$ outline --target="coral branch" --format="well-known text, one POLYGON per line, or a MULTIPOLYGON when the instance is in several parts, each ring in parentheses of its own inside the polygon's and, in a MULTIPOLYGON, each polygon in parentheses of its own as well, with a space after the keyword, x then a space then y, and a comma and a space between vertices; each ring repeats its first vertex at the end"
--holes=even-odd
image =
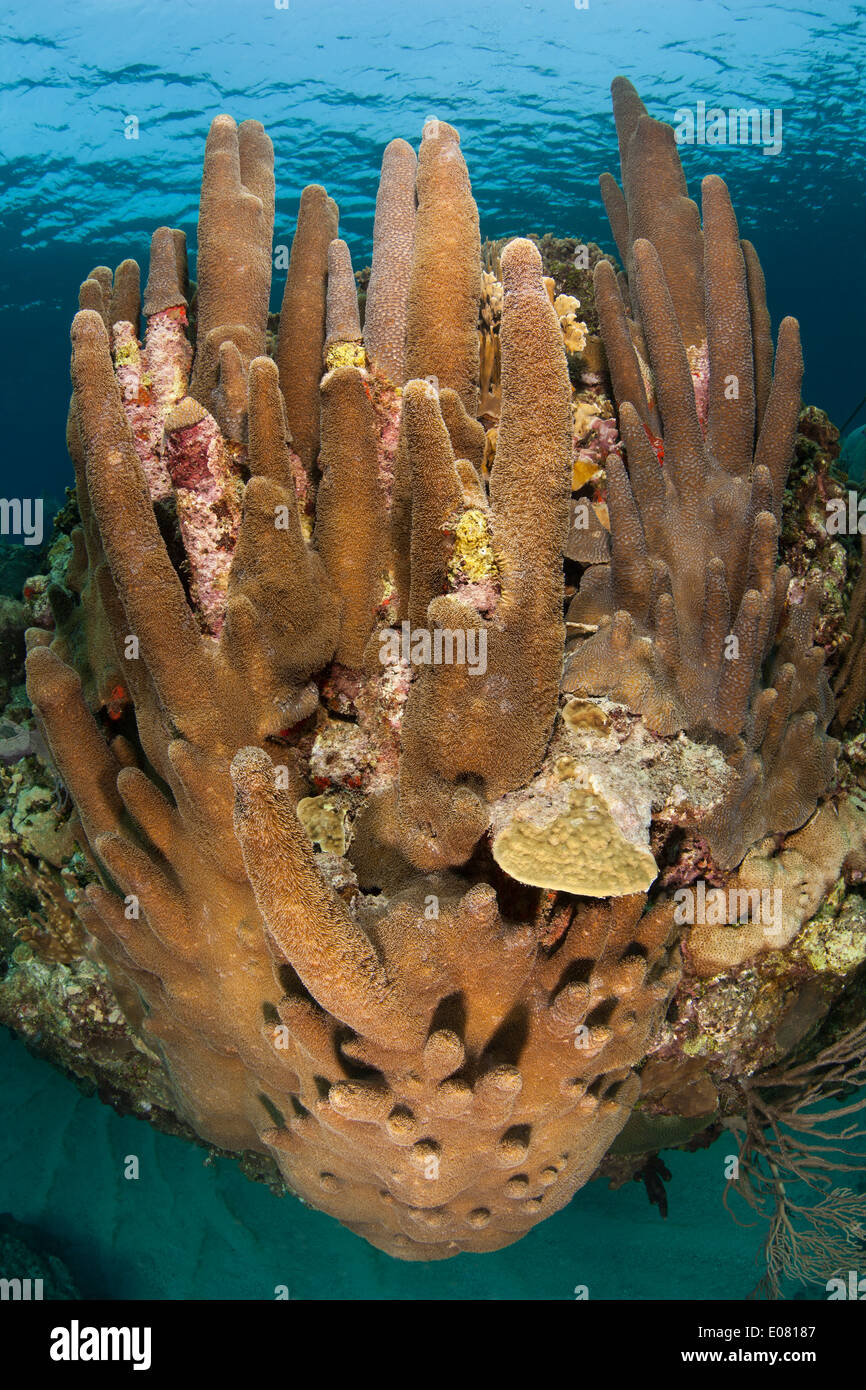
POLYGON ((405 140, 396 139, 387 146, 383 155, 374 227, 373 260, 367 295, 364 329, 364 342, 369 359, 398 385, 402 385, 406 376, 406 340, 410 283, 415 245, 415 224, 416 216, 415 187, 417 162, 414 150, 405 140))

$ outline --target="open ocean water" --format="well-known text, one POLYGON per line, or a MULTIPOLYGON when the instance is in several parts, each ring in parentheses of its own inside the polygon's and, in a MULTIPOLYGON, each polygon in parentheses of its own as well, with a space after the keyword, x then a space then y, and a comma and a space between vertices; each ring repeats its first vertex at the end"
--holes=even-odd
MULTIPOLYGON (((277 187, 276 243, 290 244, 301 187, 322 181, 341 206, 341 229, 358 267, 368 264, 381 149, 397 134, 417 145, 424 120, 433 114, 458 126, 486 236, 546 231, 612 243, 596 186, 599 172, 619 169, 608 85, 618 72, 633 79, 652 115, 670 121, 680 106, 760 107, 783 112, 783 145, 776 156, 751 147, 687 147, 683 158, 692 192, 711 170, 728 180, 743 235, 754 241, 765 268, 773 322, 792 312, 801 321, 806 362, 805 398, 843 423, 865 394, 866 191, 862 131, 866 109, 866 6, 833 0, 751 3, 747 0, 618 0, 476 0, 472 3, 310 0, 92 0, 7 0, 0 23, 0 382, 3 429, 0 491, 59 498, 72 477, 63 442, 68 396, 69 327, 80 281, 91 266, 133 256, 146 266, 150 232, 161 223, 184 227, 194 248, 201 160, 208 124, 219 111, 262 120, 275 143, 277 187), (125 139, 129 116, 137 119, 138 139, 125 139)), ((670 1215, 664 1222, 637 1183, 615 1193, 593 1183, 562 1213, 504 1252, 425 1265, 395 1263, 319 1214, 250 1183, 227 1161, 203 1167, 203 1153, 88 1099, 6 1034, 0 1040, 0 1209, 43 1229, 88 1296, 269 1299, 280 1283, 296 1298, 573 1299, 575 1285, 591 1283, 593 1298, 743 1298, 761 1273, 754 1261, 764 1229, 739 1229, 720 1205, 728 1138, 698 1155, 668 1154, 670 1215), (124 1182, 121 1163, 130 1152, 142 1159, 139 1183, 124 1182)), ((275 273, 273 307, 278 307, 283 275, 275 273)))

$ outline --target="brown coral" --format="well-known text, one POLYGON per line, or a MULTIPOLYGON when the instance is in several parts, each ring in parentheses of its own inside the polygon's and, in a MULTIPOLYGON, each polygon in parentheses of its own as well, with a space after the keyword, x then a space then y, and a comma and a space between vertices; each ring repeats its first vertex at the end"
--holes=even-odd
POLYGON ((488 620, 458 595, 437 595, 436 550, 430 541, 461 497, 453 455, 431 388, 415 387, 417 406, 406 410, 404 423, 413 481, 411 614, 433 629, 470 634, 485 652, 486 670, 473 670, 466 664, 424 666, 411 692, 404 721, 399 793, 399 842, 406 856, 421 869, 463 862, 488 822, 483 800, 516 788, 538 769, 552 727, 563 646, 561 556, 565 538, 570 469, 569 386, 557 321, 542 282, 540 257, 529 241, 514 241, 503 255, 505 290, 502 337, 503 412, 490 495, 491 530, 502 579, 495 611, 488 620))
MULTIPOLYGON (((360 345, 351 265, 324 189, 304 191, 274 362, 264 356, 264 234, 270 214, 269 149, 262 131, 218 118, 209 137, 201 210, 202 277, 191 397, 182 390, 148 421, 148 457, 164 464, 169 485, 162 531, 109 345, 109 274, 93 273, 73 328, 72 439, 88 550, 76 552, 94 594, 83 622, 101 631, 135 709, 122 738, 106 743, 68 638, 33 637, 27 681, 57 767, 78 808, 80 839, 99 875, 83 914, 120 993, 165 1061, 178 1112, 207 1140, 226 1148, 272 1151, 292 1188, 397 1255, 421 1259, 504 1245, 570 1198, 623 1124, 638 1088, 633 1069, 677 974, 665 945, 670 914, 643 913, 643 894, 577 911, 547 936, 544 896, 503 879, 498 895, 476 867, 460 879, 446 870, 468 858, 487 823, 486 798, 519 785, 539 767, 555 714, 564 638, 562 560, 570 479, 570 396, 560 328, 531 243, 516 241, 503 253, 502 422, 490 497, 478 473, 484 430, 476 423, 478 223, 455 131, 427 127, 419 169, 419 229, 407 282, 406 153, 392 147, 380 207, 401 225, 380 239, 405 286, 412 369, 441 383, 409 382, 403 410, 380 366, 400 378, 402 310, 381 290, 374 363, 329 361, 322 353, 360 345), (411 621, 489 637, 488 667, 478 680, 456 665, 408 671, 377 659, 377 635, 392 594, 389 466, 400 416, 410 544, 403 561, 411 621), (317 769, 329 777, 340 835, 318 826, 317 769), (345 844, 366 873, 389 871, 389 897, 359 891, 345 844), (221 255, 229 268, 222 287, 214 269, 221 255), (364 804, 363 777, 381 789, 364 804), (327 843, 316 853, 304 824, 327 843), (446 806, 468 811, 451 826, 446 806)), ((154 239, 145 317, 180 311, 187 296, 177 237, 163 228, 154 239)), ((129 357, 139 350, 126 270, 120 276, 129 357)))
POLYGON ((479 354, 477 331, 478 309, 481 292, 480 239, 478 216, 457 131, 447 123, 434 119, 425 125, 419 158, 416 184, 418 203, 408 307, 406 377, 435 376, 438 386, 455 390, 469 416, 475 417, 478 402, 479 354))
POLYGON ((337 236, 339 214, 337 205, 321 185, 309 185, 301 194, 297 223, 280 315, 276 357, 289 427, 295 448, 308 474, 312 474, 317 459, 319 443, 319 390, 326 330, 328 249, 337 236))
POLYGON ((406 346, 409 292, 415 245, 416 199, 415 191, 417 162, 415 152, 406 141, 398 139, 388 144, 383 155, 374 226, 373 260, 367 296, 364 329, 364 342, 369 359, 398 385, 402 385, 406 375, 406 346))
POLYGON ((670 901, 647 904, 657 840, 699 816, 719 856, 737 863, 747 840, 803 822, 827 773, 829 698, 811 638, 813 595, 783 616, 786 582, 774 554, 800 361, 793 321, 784 324, 772 389, 759 267, 741 246, 723 184, 705 183, 705 256, 668 138, 619 85, 625 195, 606 192, 630 276, 628 305, 602 262, 598 306, 614 373, 630 473, 609 443, 610 564, 591 567, 574 609, 585 629, 610 619, 572 655, 567 685, 618 695, 633 713, 608 703, 567 707, 554 735, 565 644, 563 553, 569 530, 575 420, 565 347, 583 340, 573 297, 555 301, 534 244, 515 239, 501 253, 495 456, 480 420, 478 217, 456 131, 438 120, 425 126, 419 161, 403 141, 387 147, 363 344, 349 250, 337 237, 337 206, 317 184, 303 191, 273 360, 265 355, 273 195, 271 147, 260 126, 217 118, 208 141, 200 212, 200 285, 188 286, 181 237, 161 228, 153 241, 142 345, 133 263, 89 276, 74 324, 70 435, 83 528, 74 549, 75 618, 31 637, 27 687, 78 818, 73 826, 97 876, 82 914, 128 1012, 163 1060, 177 1111, 208 1142, 273 1155, 291 1189, 392 1254, 416 1260, 503 1247, 561 1206, 592 1173, 627 1119, 679 969, 670 901), (726 365, 740 377, 733 404, 718 385, 726 365), (680 772, 708 783, 688 806, 680 772), (720 646, 733 634, 740 660, 725 668, 720 646), (195 343, 186 339, 186 305, 197 306, 195 343), (654 814, 669 827, 649 844, 654 814), (709 741, 663 739, 684 729, 709 741), (112 708, 109 674, 124 692, 112 708))
POLYGON ((214 119, 207 138, 200 207, 198 246, 197 339, 198 345, 191 393, 207 408, 212 410, 214 393, 264 350, 271 276, 271 249, 274 215, 273 147, 260 123, 251 119, 238 126, 227 114, 214 119))
POLYGON ((620 699, 661 733, 695 729, 728 741, 740 778, 728 804, 707 821, 706 832, 718 861, 732 867, 766 830, 793 830, 809 816, 834 767, 836 744, 824 736, 833 710, 821 649, 813 646, 814 602, 786 603, 790 572, 776 563, 783 489, 793 452, 802 368, 797 324, 788 318, 780 326, 774 376, 769 384, 764 290, 753 251, 744 252, 725 185, 715 175, 703 180, 703 234, 685 190, 671 131, 646 117, 630 85, 618 78, 614 91, 627 197, 608 178, 605 197, 629 272, 630 318, 607 261, 596 269, 597 299, 628 455, 628 471, 614 454, 607 465, 611 534, 611 563, 590 567, 568 614, 570 622, 599 630, 573 649, 563 689, 620 699))

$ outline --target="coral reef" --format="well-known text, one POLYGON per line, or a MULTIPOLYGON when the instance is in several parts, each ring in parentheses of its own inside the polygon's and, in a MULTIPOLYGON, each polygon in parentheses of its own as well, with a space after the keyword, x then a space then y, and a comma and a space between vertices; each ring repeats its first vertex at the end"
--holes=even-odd
POLYGON ((84 283, 74 324, 69 438, 77 498, 28 597, 27 687, 35 713, 8 703, 0 746, 9 938, 0 1009, 25 1036, 56 1035, 56 1059, 121 1103, 244 1160, 396 1257, 429 1260, 505 1246, 560 1207, 598 1170, 639 1176, 663 1206, 661 1145, 696 1142, 749 1101, 745 1079, 780 1060, 834 1009, 866 957, 859 885, 866 867, 866 813, 852 737, 837 778, 830 670, 847 690, 844 725, 861 703, 862 581, 849 596, 853 557, 821 527, 821 507, 837 493, 820 412, 801 412, 798 326, 782 321, 775 361, 759 260, 740 236, 724 183, 704 180, 702 229, 668 128, 650 119, 627 81, 614 82, 623 189, 605 175, 601 187, 626 274, 595 245, 543 237, 483 246, 458 132, 431 119, 418 151, 397 139, 383 153, 370 276, 355 276, 334 200, 317 184, 303 190, 279 320, 269 319, 274 192, 273 148, 259 123, 218 116, 207 139, 199 216, 198 284, 189 283, 183 233, 157 229, 142 304, 136 263, 96 268, 84 283), (677 915, 682 893, 702 903, 700 918, 677 915), (76 1051, 100 1056, 98 1075, 73 1061, 76 1051))

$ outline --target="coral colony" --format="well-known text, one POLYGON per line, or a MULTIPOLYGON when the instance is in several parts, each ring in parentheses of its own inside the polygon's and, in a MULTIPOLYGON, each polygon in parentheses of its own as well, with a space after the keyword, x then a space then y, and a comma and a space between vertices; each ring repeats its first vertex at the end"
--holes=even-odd
POLYGON ((840 734, 866 693, 862 581, 845 613, 847 551, 824 532, 809 563, 784 531, 785 502, 815 510, 836 487, 824 465, 794 472, 802 367, 797 321, 784 318, 774 348, 761 268, 718 176, 703 180, 701 213, 688 196, 672 129, 648 116, 631 84, 613 83, 623 181, 600 181, 623 272, 594 246, 573 249, 583 302, 547 269, 548 237, 484 247, 457 131, 432 119, 418 152, 398 138, 383 153, 369 283, 354 274, 334 200, 317 184, 303 190, 280 315, 269 315, 275 183, 272 145, 259 122, 217 117, 206 142, 198 234, 198 286, 189 284, 183 233, 157 229, 142 303, 136 262, 91 272, 74 322, 69 439, 80 515, 64 585, 50 591, 55 616, 30 629, 26 682, 54 766, 75 807, 74 832, 91 866, 78 909, 130 1027, 165 1071, 169 1106, 207 1144, 274 1159, 289 1190, 396 1257, 424 1260, 505 1247, 566 1203, 608 1156, 650 1151, 709 1128, 733 1095, 721 1083, 777 1060, 822 1017, 866 953, 852 885, 866 868, 866 811, 831 725, 835 674, 840 734))

